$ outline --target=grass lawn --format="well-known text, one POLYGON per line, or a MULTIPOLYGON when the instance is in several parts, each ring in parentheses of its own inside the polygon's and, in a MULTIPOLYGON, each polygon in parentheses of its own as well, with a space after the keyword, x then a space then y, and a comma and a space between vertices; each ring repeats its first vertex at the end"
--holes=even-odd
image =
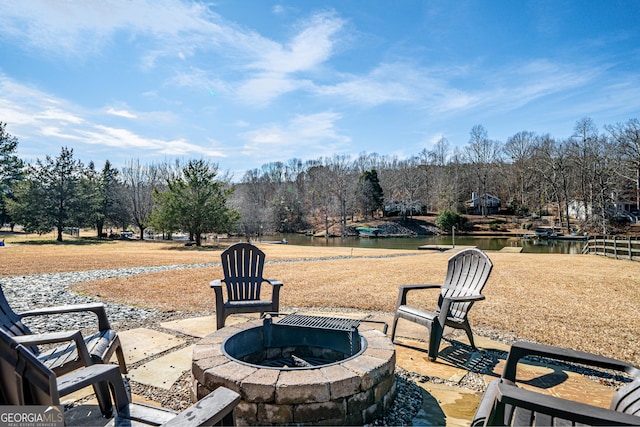
MULTIPOLYGON (((487 299, 477 304, 470 313, 472 326, 510 333, 520 338, 592 352, 640 363, 640 263, 588 255, 536 254, 487 252, 495 266, 484 292, 487 299)), ((294 307, 335 307, 392 312, 396 302, 398 285, 409 283, 439 283, 443 280, 450 254, 426 251, 317 247, 259 244, 269 261, 288 261, 267 264, 264 275, 285 282, 280 298, 283 309, 294 307)), ((223 246, 203 248, 187 247, 179 243, 127 241, 94 241, 71 239, 61 244, 37 237, 2 233, 6 246, 0 248, 0 284, 3 276, 140 266, 217 263, 223 246)), ((111 301, 164 310, 211 311, 214 303, 213 291, 209 287, 209 281, 222 276, 221 267, 207 267, 103 280, 74 285, 74 290, 111 301)), ((411 293, 410 303, 434 309, 437 298, 437 292, 411 293)))

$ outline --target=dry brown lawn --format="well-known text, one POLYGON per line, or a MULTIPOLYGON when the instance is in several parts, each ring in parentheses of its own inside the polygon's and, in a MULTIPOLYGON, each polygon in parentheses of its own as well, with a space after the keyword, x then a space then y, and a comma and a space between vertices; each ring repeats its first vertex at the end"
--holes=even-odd
MULTIPOLYGON (((488 252, 495 266, 484 292, 488 299, 477 304, 471 312, 472 325, 513 334, 521 338, 588 351, 619 358, 640 364, 640 263, 587 255, 526 254, 488 252)), ((261 244, 269 261, 288 261, 267 264, 264 275, 284 281, 280 304, 285 307, 329 307, 392 312, 397 298, 397 285, 407 283, 441 283, 450 254, 414 251, 313 247, 261 244)), ((2 276, 125 267, 219 262, 220 248, 186 248, 180 244, 116 241, 90 244, 11 244, 1 249, 0 280, 2 276)), ((168 311, 211 311, 214 303, 209 281, 222 275, 220 267, 179 270, 76 284, 74 290, 111 301, 168 311)), ((422 294, 414 293, 409 302, 432 310, 438 296, 433 290, 422 294)))

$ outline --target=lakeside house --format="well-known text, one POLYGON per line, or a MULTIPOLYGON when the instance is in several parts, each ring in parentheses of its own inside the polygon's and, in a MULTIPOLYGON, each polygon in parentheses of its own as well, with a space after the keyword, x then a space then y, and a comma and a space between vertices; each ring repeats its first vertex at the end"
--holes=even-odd
POLYGON ((479 196, 476 192, 472 192, 472 199, 465 201, 465 207, 468 214, 473 214, 478 215, 483 214, 497 214, 500 207, 500 199, 488 193, 483 194, 485 195, 479 196), (486 208, 484 213, 483 210, 483 206, 486 208))

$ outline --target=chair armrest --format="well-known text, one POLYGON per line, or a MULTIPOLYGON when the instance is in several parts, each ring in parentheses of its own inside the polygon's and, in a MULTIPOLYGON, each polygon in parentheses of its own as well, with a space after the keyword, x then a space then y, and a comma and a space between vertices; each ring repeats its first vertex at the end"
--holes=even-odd
POLYGON ((448 300, 452 302, 465 302, 478 301, 486 299, 485 295, 477 294, 479 295, 461 296, 449 297, 445 297, 444 300, 448 300))
POLYGON ((407 295, 409 291, 416 290, 433 289, 437 289, 441 288, 441 285, 431 284, 409 284, 405 285, 401 285, 398 287, 399 291, 396 309, 402 305, 406 305, 406 301, 407 295))
POLYGON ((93 364, 93 363, 82 334, 78 329, 74 331, 50 332, 39 334, 34 334, 18 336, 13 337, 15 341, 26 346, 31 346, 45 344, 52 344, 71 341, 75 342, 76 348, 80 359, 86 367, 93 364))
POLYGON ((640 369, 636 366, 623 361, 590 353, 558 347, 534 343, 520 341, 513 343, 507 357, 506 363, 502 377, 515 382, 517 364, 522 357, 529 356, 536 356, 576 363, 624 372, 635 377, 640 377, 640 369))
POLYGON ((266 278, 263 278, 263 280, 267 282, 271 285, 275 287, 278 286, 283 286, 283 282, 278 280, 266 278))
POLYGON ((78 312, 93 312, 98 317, 99 331, 110 329, 110 326, 104 304, 100 303, 86 303, 88 304, 67 305, 63 306, 45 307, 26 311, 18 314, 21 317, 38 316, 45 315, 66 314, 78 312))
POLYGON ((450 313, 450 307, 452 303, 466 302, 470 302, 472 303, 476 301, 484 300, 486 296, 479 294, 475 295, 464 296, 448 297, 444 297, 441 304, 440 311, 438 315, 440 324, 443 325, 445 324, 446 320, 450 313))
POLYGON ((509 405, 526 409, 555 417, 572 421, 576 424, 597 425, 639 425, 640 417, 586 404, 536 392, 524 389, 505 383, 499 383, 495 395, 494 406, 486 421, 485 425, 504 425, 504 406, 509 405))
MULTIPOLYGON (((224 387, 218 387, 212 392, 187 409, 181 412, 162 426, 184 426, 188 425, 195 426, 212 426, 226 419, 232 422, 232 411, 240 401, 240 395, 236 392, 224 387)), ((223 423, 228 425, 233 424, 232 423, 223 423)))
POLYGON ((225 316, 221 313, 224 313, 224 299, 222 285, 223 280, 217 279, 210 282, 210 287, 214 290, 215 300, 216 314, 217 318, 218 326, 220 325, 220 316, 225 316))
MULTIPOLYGON (((78 369, 63 375, 57 377, 57 387, 61 396, 65 396, 90 385, 94 385, 104 381, 108 382, 111 385, 110 390, 113 394, 115 405, 118 412, 125 410, 130 402, 120 371, 118 366, 109 364, 94 364, 84 368, 78 369)), ((104 397, 109 400, 109 405, 111 405, 110 398, 108 395, 104 397)))

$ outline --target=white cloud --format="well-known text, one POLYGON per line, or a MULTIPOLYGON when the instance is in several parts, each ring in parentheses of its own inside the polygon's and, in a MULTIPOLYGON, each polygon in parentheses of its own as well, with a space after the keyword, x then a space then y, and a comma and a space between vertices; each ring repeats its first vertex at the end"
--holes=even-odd
POLYGON ((323 96, 330 96, 353 105, 365 107, 373 107, 388 103, 401 103, 427 106, 436 110, 446 110, 452 106, 458 108, 468 105, 471 97, 459 90, 454 89, 440 70, 431 70, 417 67, 408 63, 385 63, 379 65, 366 75, 351 75, 343 76, 342 81, 332 85, 324 85, 315 87, 316 93, 323 96))
POLYGON ((271 43, 269 48, 260 53, 258 59, 250 64, 250 68, 261 71, 285 74, 312 70, 330 58, 335 44, 337 35, 343 27, 345 22, 332 14, 317 14, 312 17, 292 40, 285 45, 271 43))
POLYGON ((267 105, 280 96, 301 89, 312 89, 311 81, 299 74, 315 71, 332 57, 338 34, 344 26, 345 21, 330 13, 321 13, 313 16, 310 20, 303 23, 300 30, 288 43, 282 44, 267 40, 261 40, 260 49, 248 51, 248 58, 255 57, 254 61, 250 59, 246 67, 253 72, 246 79, 239 82, 235 94, 238 100, 244 104, 262 107, 267 105))
POLYGON ((3 5, 3 12, 0 18, 0 30, 5 36, 23 39, 31 48, 45 51, 52 55, 64 54, 74 56, 81 56, 102 46, 116 31, 125 31, 135 34, 145 34, 156 38, 177 37, 187 31, 195 31, 207 24, 208 9, 199 3, 186 3, 175 0, 142 0, 134 2, 123 0, 97 1, 66 1, 31 0, 24 2, 11 2, 3 5))
POLYGON ((341 151, 351 142, 351 137, 340 134, 334 123, 341 119, 341 115, 333 112, 324 112, 316 114, 295 116, 286 124, 272 124, 241 134, 247 141, 242 148, 242 153, 250 157, 265 159, 269 158, 276 159, 299 157, 304 153, 304 157, 310 157, 329 156, 341 151))
MULTIPOLYGON (((137 132, 123 127, 107 126, 96 121, 96 111, 84 110, 36 89, 17 83, 0 73, 0 93, 6 94, 0 101, 0 116, 3 120, 11 123, 13 133, 22 138, 39 140, 43 137, 61 140, 65 144, 72 140, 75 144, 113 148, 125 151, 142 150, 149 155, 200 155, 216 157, 226 157, 225 153, 212 144, 203 146, 191 143, 186 138, 166 139, 144 136, 137 132)), ((155 112, 132 112, 126 108, 108 107, 99 111, 118 118, 130 119, 135 118, 152 123, 167 123, 175 120, 173 113, 155 112)))
POLYGON ((226 72, 231 81, 223 84, 232 93, 231 87, 236 87, 235 94, 242 102, 264 106, 283 94, 305 87, 307 83, 295 74, 314 72, 331 58, 346 21, 332 12, 317 13, 299 24, 293 36, 282 42, 271 40, 249 29, 243 28, 225 20, 213 11, 214 7, 195 2, 184 2, 177 0, 143 0, 132 2, 126 0, 58 2, 43 0, 34 0, 25 2, 13 2, 5 6, 0 17, 0 33, 10 38, 18 39, 31 50, 50 56, 84 57, 97 53, 119 33, 129 35, 133 49, 139 53, 142 68, 148 70, 157 67, 160 58, 179 58, 183 64, 197 58, 196 53, 216 52, 222 57, 220 70, 201 70, 191 67, 189 72, 179 72, 168 83, 182 86, 193 85, 200 81, 220 80, 226 72))
POLYGON ((116 109, 112 107, 110 107, 106 109, 106 113, 109 114, 125 118, 133 119, 137 118, 137 115, 126 110, 116 109))
POLYGON ((253 78, 240 84, 235 93, 238 100, 247 105, 258 107, 262 107, 266 106, 275 99, 280 96, 289 92, 295 91, 308 85, 307 81, 291 79, 279 74, 267 74, 253 78))
POLYGON ((172 155, 179 156, 191 154, 205 155, 215 157, 225 157, 224 153, 213 149, 192 144, 183 139, 166 140, 162 139, 145 137, 127 129, 110 127, 102 125, 96 125, 91 129, 77 131, 77 136, 72 135, 68 136, 77 139, 87 144, 99 145, 123 150, 140 149, 150 151, 156 154, 172 155))

